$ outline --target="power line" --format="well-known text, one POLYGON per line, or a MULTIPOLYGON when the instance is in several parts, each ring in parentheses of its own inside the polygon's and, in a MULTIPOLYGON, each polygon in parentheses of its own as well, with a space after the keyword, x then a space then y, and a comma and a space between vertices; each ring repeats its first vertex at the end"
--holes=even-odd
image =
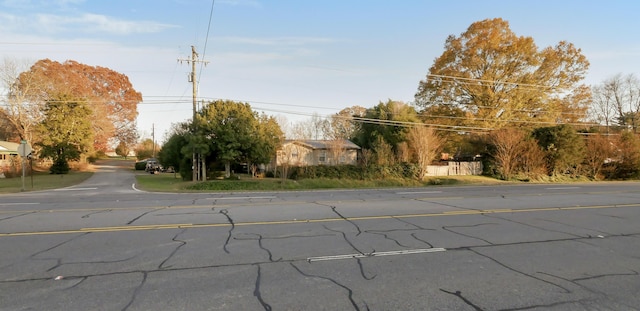
POLYGON ((494 80, 471 78, 453 76, 445 75, 431 74, 427 74, 426 77, 433 77, 445 79, 451 79, 449 80, 444 80, 441 82, 447 82, 459 80, 475 82, 488 83, 492 85, 499 84, 509 85, 521 87, 522 86, 535 88, 548 89, 552 87, 548 86, 533 84, 513 82, 509 82, 494 80))
MULTIPOLYGON (((212 21, 213 11, 215 3, 215 0, 212 0, 211 8, 210 12, 208 25, 206 34, 202 57, 204 60, 206 53, 207 49, 207 45, 210 31, 212 21)), ((200 71, 199 76, 201 76, 203 68, 203 66, 206 64, 202 63, 200 67, 200 71)))

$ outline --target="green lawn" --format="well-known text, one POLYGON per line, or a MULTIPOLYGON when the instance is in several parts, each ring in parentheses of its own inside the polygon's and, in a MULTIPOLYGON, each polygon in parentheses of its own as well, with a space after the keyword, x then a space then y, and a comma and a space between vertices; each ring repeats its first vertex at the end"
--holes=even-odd
POLYGON ((163 192, 197 192, 220 191, 259 191, 292 190, 335 189, 387 188, 394 187, 419 187, 433 185, 492 184, 500 183, 500 181, 491 178, 480 176, 451 176, 430 178, 422 182, 416 180, 406 179, 357 180, 341 179, 317 179, 285 180, 270 178, 259 179, 243 176, 238 180, 214 180, 203 182, 182 181, 179 175, 175 178, 173 174, 166 173, 153 175, 140 173, 136 176, 137 180, 137 186, 140 190, 163 192))
MULTIPOLYGON (((239 180, 214 180, 203 182, 182 181, 179 175, 171 173, 151 174, 136 170, 137 187, 142 190, 157 192, 200 192, 223 191, 266 191, 289 190, 340 189, 347 189, 419 187, 433 185, 497 184, 502 181, 482 176, 457 176, 433 177, 421 182, 410 179, 353 180, 345 179, 318 179, 286 180, 271 178, 252 178, 246 175, 241 175, 239 180)), ((25 191, 33 191, 62 188, 78 184, 90 177, 94 173, 86 172, 71 171, 68 175, 52 175, 47 172, 35 172, 32 180, 31 176, 25 177, 25 191)), ((22 182, 20 177, 0 179, 0 193, 14 193, 21 192, 22 182)), ((122 167, 132 168, 132 164, 121 160, 122 167)), ((117 164, 113 162, 109 164, 117 164)))
MULTIPOLYGON (((64 175, 53 175, 46 172, 35 172, 33 176, 26 176, 24 181, 25 191, 34 191, 50 189, 62 188, 75 185, 80 183, 92 176, 93 172, 82 172, 72 171, 68 174, 64 175)), ((0 179, 0 193, 12 193, 21 192, 22 188, 22 177, 15 177, 13 178, 4 178, 0 179)))

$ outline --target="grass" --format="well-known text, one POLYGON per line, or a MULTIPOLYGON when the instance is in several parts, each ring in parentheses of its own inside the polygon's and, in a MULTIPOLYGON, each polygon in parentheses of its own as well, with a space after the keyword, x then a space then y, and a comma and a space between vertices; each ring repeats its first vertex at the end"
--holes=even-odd
MULTIPOLYGON (((34 191, 51 189, 62 188, 75 185, 80 183, 92 176, 93 172, 84 172, 72 171, 68 174, 64 175, 53 175, 46 172, 34 172, 33 177, 29 176, 26 176, 24 181, 25 191, 34 191)), ((12 193, 21 192, 22 188, 22 177, 14 177, 12 178, 4 178, 0 179, 0 193, 12 193)))
POLYGON ((271 178, 257 179, 246 176, 236 180, 212 180, 204 182, 198 182, 182 181, 179 175, 176 177, 172 174, 137 174, 137 187, 143 190, 161 192, 199 192, 222 191, 266 191, 289 190, 346 189, 384 188, 403 187, 420 187, 434 185, 493 184, 501 182, 491 178, 480 176, 450 176, 429 178, 422 182, 416 180, 406 179, 357 180, 341 179, 319 179, 285 180, 271 178))

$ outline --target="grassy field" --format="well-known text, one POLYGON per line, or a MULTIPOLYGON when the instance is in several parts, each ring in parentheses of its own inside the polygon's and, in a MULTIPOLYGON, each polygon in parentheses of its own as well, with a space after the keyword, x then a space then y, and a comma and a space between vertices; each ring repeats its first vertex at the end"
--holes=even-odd
POLYGON ((220 191, 259 191, 292 190, 335 189, 391 188, 396 187, 418 187, 434 185, 493 184, 501 182, 491 178, 480 176, 451 176, 431 178, 421 182, 416 180, 402 179, 367 180, 327 179, 284 180, 271 178, 255 179, 248 176, 243 176, 238 180, 214 180, 196 183, 188 181, 184 181, 178 176, 166 173, 153 175, 140 173, 136 176, 137 180, 137 187, 142 190, 161 192, 197 192, 220 191))
MULTIPOLYGON (((81 172, 73 171, 65 175, 53 175, 46 172, 35 172, 33 176, 26 176, 24 181, 25 191, 34 191, 51 189, 62 188, 78 184, 92 176, 93 172, 81 172)), ((4 178, 0 179, 0 193, 12 193, 21 192, 22 188, 22 177, 15 177, 13 178, 4 178)))

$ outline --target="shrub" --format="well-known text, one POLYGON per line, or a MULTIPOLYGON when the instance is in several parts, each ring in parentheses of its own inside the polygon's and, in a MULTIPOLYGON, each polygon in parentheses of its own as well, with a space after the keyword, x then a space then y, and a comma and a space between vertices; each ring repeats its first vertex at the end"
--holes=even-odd
POLYGON ((50 168, 51 175, 52 174, 68 174, 70 169, 69 165, 67 161, 63 159, 57 159, 50 168))
POLYGON ((145 170, 146 168, 147 162, 145 161, 140 161, 135 163, 135 170, 145 170))

